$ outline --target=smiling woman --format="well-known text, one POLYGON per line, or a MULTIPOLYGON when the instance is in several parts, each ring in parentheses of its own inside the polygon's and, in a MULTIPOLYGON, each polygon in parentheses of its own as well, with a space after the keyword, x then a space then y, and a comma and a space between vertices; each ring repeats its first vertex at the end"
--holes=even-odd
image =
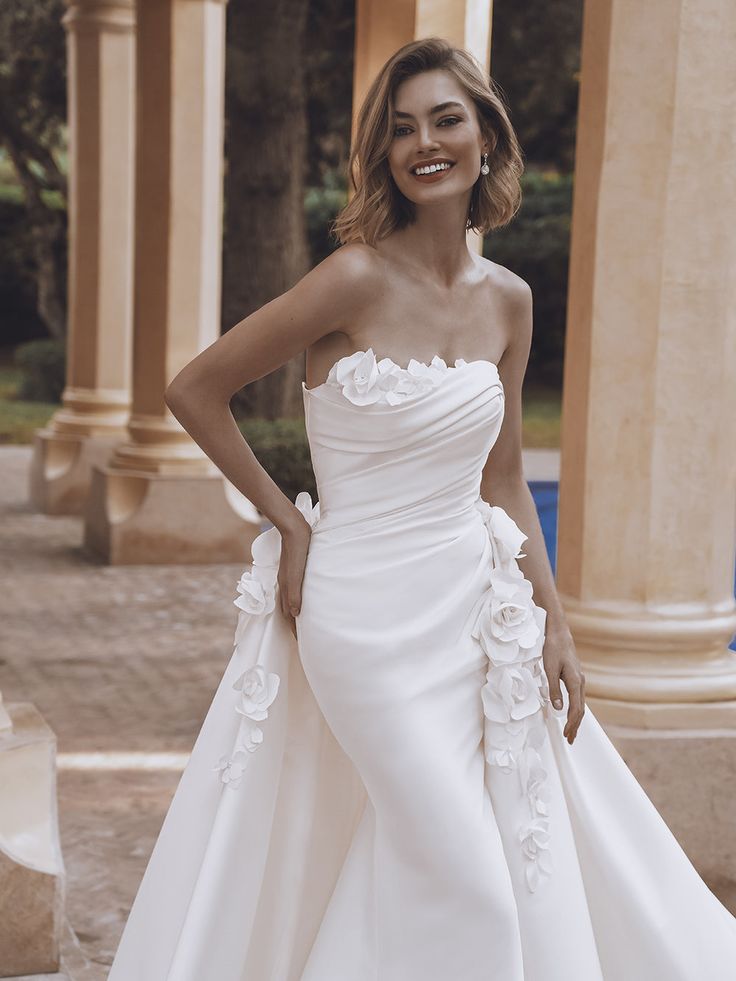
POLYGON ((372 244, 395 229, 404 228, 416 218, 416 205, 430 198, 415 198, 410 188, 439 185, 457 194, 460 185, 472 189, 465 224, 483 234, 509 223, 521 204, 519 178, 523 170, 521 151, 505 107, 493 80, 483 78, 470 54, 432 37, 400 50, 376 77, 361 108, 355 143, 350 154, 349 173, 355 195, 334 222, 333 229, 342 243, 360 241, 372 244), (420 173, 426 168, 439 163, 449 165, 446 169, 420 173), (478 182, 479 173, 490 179, 478 182))

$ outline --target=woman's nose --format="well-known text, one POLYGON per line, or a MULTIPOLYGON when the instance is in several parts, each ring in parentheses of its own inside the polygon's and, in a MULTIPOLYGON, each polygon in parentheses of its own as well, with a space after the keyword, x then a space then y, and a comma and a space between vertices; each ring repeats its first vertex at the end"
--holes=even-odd
POLYGON ((419 149, 436 149, 438 145, 438 141, 430 126, 422 127, 420 126, 417 131, 417 143, 419 149))

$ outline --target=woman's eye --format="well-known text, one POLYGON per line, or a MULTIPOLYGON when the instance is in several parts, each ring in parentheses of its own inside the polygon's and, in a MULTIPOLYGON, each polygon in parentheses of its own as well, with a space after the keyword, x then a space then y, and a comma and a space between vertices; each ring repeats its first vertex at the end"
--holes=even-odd
POLYGON ((394 133, 395 136, 399 136, 404 135, 399 131, 404 130, 408 130, 409 128, 410 127, 403 126, 399 126, 395 128, 394 133))
POLYGON ((440 121, 439 125, 445 122, 447 122, 453 125, 461 121, 458 117, 445 117, 440 121))

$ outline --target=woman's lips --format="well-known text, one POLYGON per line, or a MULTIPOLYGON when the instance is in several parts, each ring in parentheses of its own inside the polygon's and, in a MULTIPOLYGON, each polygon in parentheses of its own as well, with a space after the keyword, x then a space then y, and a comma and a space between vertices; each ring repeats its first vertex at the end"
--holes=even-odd
POLYGON ((454 164, 449 167, 450 168, 443 169, 427 174, 416 174, 412 172, 412 176, 417 180, 423 183, 433 183, 438 181, 451 172, 453 168, 454 164))

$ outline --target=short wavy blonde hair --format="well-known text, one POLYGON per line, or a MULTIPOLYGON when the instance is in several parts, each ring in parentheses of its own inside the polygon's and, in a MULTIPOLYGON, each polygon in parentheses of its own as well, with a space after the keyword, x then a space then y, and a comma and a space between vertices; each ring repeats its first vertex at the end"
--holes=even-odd
POLYGON ((476 108, 483 137, 489 141, 489 174, 478 179, 472 190, 467 225, 483 235, 510 222, 522 203, 520 178, 524 168, 521 149, 497 85, 470 53, 437 36, 404 44, 384 65, 371 85, 359 112, 355 138, 350 155, 348 171, 354 194, 332 223, 331 231, 341 244, 363 242, 372 245, 395 230, 413 223, 415 207, 397 188, 391 176, 387 158, 393 138, 393 116, 395 92, 401 82, 425 71, 443 69, 452 73, 471 98, 476 108))

